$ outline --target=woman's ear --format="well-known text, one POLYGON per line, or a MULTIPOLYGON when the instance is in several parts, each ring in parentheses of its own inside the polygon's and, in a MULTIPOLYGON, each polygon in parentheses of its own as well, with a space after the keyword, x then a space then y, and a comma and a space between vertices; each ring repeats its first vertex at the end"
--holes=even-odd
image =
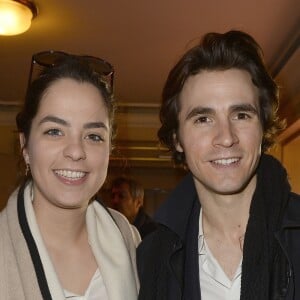
POLYGON ((180 152, 184 152, 184 151, 180 142, 178 135, 175 133, 173 133, 173 141, 176 151, 180 152))
POLYGON ((26 141, 25 137, 23 133, 19 133, 19 140, 22 153, 24 160, 26 164, 30 164, 29 160, 29 156, 27 150, 25 146, 26 145, 26 141))

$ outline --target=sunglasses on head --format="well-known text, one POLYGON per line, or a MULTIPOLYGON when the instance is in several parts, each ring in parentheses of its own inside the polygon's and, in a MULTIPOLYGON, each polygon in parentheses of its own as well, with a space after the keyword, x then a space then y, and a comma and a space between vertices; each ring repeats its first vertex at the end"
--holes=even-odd
POLYGON ((48 50, 50 51, 45 51, 37 53, 32 56, 31 69, 30 68, 29 84, 36 78, 37 78, 41 71, 45 68, 53 67, 57 65, 66 57, 70 56, 78 58, 88 64, 91 69, 98 74, 101 79, 108 84, 110 90, 114 90, 113 89, 114 70, 112 65, 106 61, 100 58, 92 56, 84 55, 75 55, 60 51, 48 50))

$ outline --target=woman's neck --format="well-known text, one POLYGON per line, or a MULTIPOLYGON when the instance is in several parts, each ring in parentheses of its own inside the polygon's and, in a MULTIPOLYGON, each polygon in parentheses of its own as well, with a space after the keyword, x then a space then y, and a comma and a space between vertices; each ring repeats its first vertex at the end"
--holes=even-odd
POLYGON ((81 208, 75 209, 64 209, 54 206, 50 205, 46 205, 41 208, 34 200, 33 206, 35 213, 38 226, 43 238, 46 243, 55 246, 55 244, 59 245, 63 242, 64 245, 69 244, 69 245, 78 243, 82 238, 86 236, 86 209, 81 208))

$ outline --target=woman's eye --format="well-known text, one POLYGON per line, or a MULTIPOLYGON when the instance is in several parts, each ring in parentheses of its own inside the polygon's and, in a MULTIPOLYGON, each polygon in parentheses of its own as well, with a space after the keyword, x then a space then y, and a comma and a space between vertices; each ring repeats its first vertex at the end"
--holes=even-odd
POLYGON ((94 142, 100 142, 105 140, 99 135, 97 134, 90 134, 87 136, 87 140, 88 139, 94 142))
POLYGON ((45 132, 46 135, 55 136, 61 136, 63 135, 61 131, 61 130, 53 128, 54 129, 50 129, 45 132))

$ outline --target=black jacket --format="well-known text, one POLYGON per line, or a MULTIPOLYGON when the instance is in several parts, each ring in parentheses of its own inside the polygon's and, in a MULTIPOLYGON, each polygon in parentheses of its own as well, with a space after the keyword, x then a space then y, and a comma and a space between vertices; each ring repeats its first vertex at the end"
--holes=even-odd
POLYGON ((133 224, 138 230, 140 234, 142 239, 147 235, 152 232, 156 230, 158 225, 149 215, 148 216, 142 208, 141 207, 135 219, 133 224))
MULTIPOLYGON (((140 245, 137 252, 137 262, 141 285, 139 297, 140 300, 158 300, 201 299, 200 284, 192 284, 192 280, 199 282, 199 277, 198 254, 196 250, 197 245, 188 245, 197 242, 198 230, 198 226, 193 226, 196 228, 193 233, 188 232, 190 237, 188 240, 186 235, 187 228, 193 228, 189 224, 193 218, 196 225, 199 214, 195 214, 195 211, 199 211, 200 206, 193 179, 191 174, 188 174, 170 196, 160 209, 155 217, 157 221, 161 223, 158 229, 147 237, 140 245), (188 290, 189 297, 184 293, 188 290)), ((280 244, 280 249, 284 252, 289 264, 287 268, 281 272, 284 279, 274 287, 276 291, 271 298, 266 300, 300 300, 300 196, 290 193, 290 197, 280 231, 274 233, 280 244)))

